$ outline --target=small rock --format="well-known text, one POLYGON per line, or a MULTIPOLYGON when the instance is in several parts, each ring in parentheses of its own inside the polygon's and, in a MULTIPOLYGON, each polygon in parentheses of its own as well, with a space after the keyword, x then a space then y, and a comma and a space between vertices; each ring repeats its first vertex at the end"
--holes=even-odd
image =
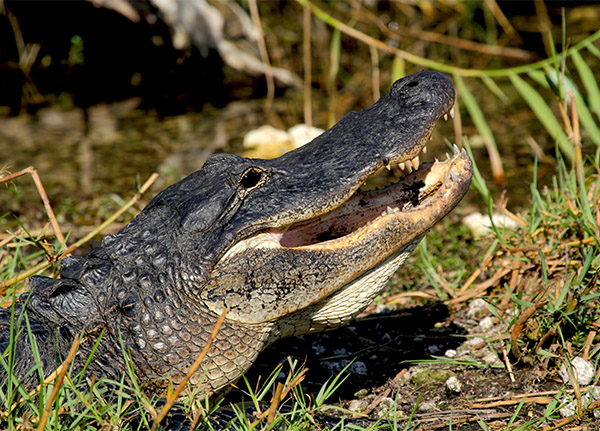
POLYGON ((435 399, 434 399, 423 401, 419 404, 418 409, 420 411, 427 412, 431 412, 435 410, 436 410, 437 403, 435 399))
POLYGON ((385 398, 382 398, 377 407, 376 412, 376 417, 381 418, 389 415, 390 411, 397 411, 396 408, 397 407, 395 401, 391 398, 387 397, 383 397, 385 398))
POLYGON ((452 376, 447 379, 445 383, 447 388, 452 392, 456 393, 460 393, 462 389, 462 386, 460 382, 457 378, 456 376, 452 376))
POLYGON ((359 399, 365 398, 369 393, 368 389, 364 388, 362 388, 354 394, 355 397, 359 399))
POLYGON ((304 145, 323 133, 324 133, 324 130, 304 124, 299 124, 292 127, 288 130, 288 133, 292 143, 293 148, 298 148, 304 145))
POLYGON ((479 327, 481 331, 487 332, 493 328, 494 324, 493 318, 490 316, 485 316, 479 323, 479 327))
POLYGON ((487 302, 480 298, 475 299, 469 303, 469 307, 467 313, 468 317, 474 317, 481 313, 482 311, 487 310, 488 307, 487 302))
MULTIPOLYGON (((571 396, 566 396, 561 399, 561 404, 565 405, 558 411, 562 417, 567 417, 572 416, 576 413, 576 409, 577 401, 571 396)), ((600 399, 600 386, 589 386, 588 390, 581 396, 582 407, 586 408, 593 402, 600 399)), ((594 417, 596 418, 600 417, 600 412, 597 408, 594 411, 594 417)))
POLYGON ((262 158, 273 158, 278 157, 294 148, 288 132, 266 125, 249 132, 245 135, 243 141, 244 153, 247 157, 262 158))
MULTIPOLYGON (((580 386, 585 386, 591 383, 595 375, 594 367, 591 362, 587 361, 580 357, 575 357, 571 362, 572 371, 578 382, 580 386)), ((559 373, 565 383, 570 383, 570 379, 568 370, 566 364, 563 364, 560 369, 559 373)))
POLYGON ((365 363, 361 361, 355 361, 350 365, 349 370, 351 373, 364 376, 368 374, 368 370, 365 363))
POLYGON ((457 355, 457 351, 454 349, 448 349, 444 354, 445 357, 450 358, 455 358, 457 355))
POLYGON ((478 212, 474 212, 463 218, 462 223, 468 227, 472 232, 474 236, 479 237, 491 233, 492 220, 495 226, 516 230, 519 225, 514 220, 503 214, 496 213, 492 214, 491 221, 488 214, 484 215, 478 212))
POLYGON ((496 353, 491 351, 485 355, 482 359, 485 363, 491 366, 495 366, 503 364, 502 363, 502 362, 498 357, 496 353))
POLYGON ((468 344, 471 346, 485 345, 485 341, 483 338, 479 337, 474 337, 470 338, 468 344))
POLYGON ((435 355, 440 353, 441 351, 439 347, 435 345, 431 345, 426 347, 426 349, 429 354, 435 355))
POLYGON ((367 409, 368 405, 369 404, 367 400, 355 399, 351 401, 350 402, 347 408, 350 411, 356 413, 361 413, 367 409))

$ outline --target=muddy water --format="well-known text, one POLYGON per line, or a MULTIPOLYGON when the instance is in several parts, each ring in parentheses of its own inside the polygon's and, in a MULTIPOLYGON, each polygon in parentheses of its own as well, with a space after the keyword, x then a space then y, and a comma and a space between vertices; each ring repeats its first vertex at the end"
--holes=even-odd
MULTIPOLYGON (((136 109, 137 100, 130 100, 122 103, 95 106, 89 109, 87 122, 82 109, 62 110, 54 108, 41 109, 35 116, 0 117, 0 166, 12 173, 33 165, 38 171, 51 201, 60 202, 66 199, 80 201, 112 193, 127 196, 136 190, 136 181, 144 182, 154 171, 162 174, 152 190, 157 190, 200 168, 208 156, 217 151, 240 152, 243 135, 249 130, 265 124, 261 101, 233 102, 220 110, 208 107, 200 113, 190 113, 161 119, 154 113, 136 109)), ((29 177, 23 177, 0 189, 0 213, 15 211, 24 206, 36 205, 40 200, 29 177)))

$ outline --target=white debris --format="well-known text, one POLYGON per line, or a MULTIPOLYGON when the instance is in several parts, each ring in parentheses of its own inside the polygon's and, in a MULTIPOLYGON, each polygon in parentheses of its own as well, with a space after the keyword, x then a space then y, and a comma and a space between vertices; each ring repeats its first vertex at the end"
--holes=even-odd
POLYGON ((475 299, 469 303, 469 307, 467 313, 468 317, 473 317, 477 316, 481 312, 488 309, 488 305, 486 301, 480 298, 475 299))
POLYGON ((449 358, 453 358, 457 356, 457 351, 454 349, 448 349, 444 354, 445 357, 449 358))
MULTIPOLYGON (((591 362, 587 361, 580 357, 575 357, 571 362, 570 366, 572 369, 572 373, 576 378, 579 385, 584 386, 589 385, 592 381, 594 379, 595 373, 594 367, 591 362)), ((563 364, 560 369, 559 373, 565 383, 570 383, 571 379, 570 378, 568 369, 567 364, 563 364)))
POLYGON ((368 370, 365 363, 361 361, 356 361, 349 365, 351 361, 346 359, 339 361, 324 361, 320 364, 332 374, 338 374, 348 366, 346 372, 358 375, 363 375, 363 376, 368 374, 368 370))
MULTIPOLYGON (((577 405, 577 401, 573 395, 567 395, 561 399, 561 405, 564 405, 559 411, 562 417, 567 417, 572 416, 576 413, 577 405)), ((581 400, 581 404, 583 408, 586 408, 593 402, 600 399, 600 386, 589 386, 586 392, 582 395, 581 400)), ((594 418, 600 418, 600 412, 597 408, 594 411, 594 418)))
POLYGON ((447 379, 445 383, 447 388, 452 392, 456 393, 460 393, 462 389, 462 386, 460 382, 456 376, 452 376, 447 379))
POLYGON ((292 127, 288 130, 288 134, 290 138, 293 148, 298 148, 302 146, 311 141, 324 132, 322 129, 311 126, 304 124, 299 124, 292 127))
POLYGON ((379 403, 377 407, 377 417, 380 418, 384 417, 387 413, 396 408, 396 404, 394 400, 391 398, 387 397, 383 397, 379 403))
POLYGON ((367 400, 353 399, 349 404, 347 408, 350 411, 356 413, 361 413, 367 409, 368 405, 368 404, 367 400))
POLYGON ((264 150, 266 154, 272 157, 276 157, 290 150, 292 146, 291 138, 286 131, 278 129, 268 125, 265 125, 249 132, 243 137, 243 147, 247 149, 252 149, 258 151, 264 150))
POLYGON ((354 361, 351 366, 350 364, 349 370, 351 373, 359 375, 365 376, 368 374, 368 370, 365 363, 361 361, 354 361))
POLYGON ((493 327, 494 326, 494 322, 493 317, 489 316, 487 316, 482 319, 481 319, 479 323, 479 327, 481 331, 486 332, 490 331, 493 327))
POLYGON ((481 337, 472 337, 471 339, 470 337, 468 344, 471 346, 476 346, 485 343, 485 339, 484 339, 481 337))
POLYGON ((285 153, 300 147, 313 139, 323 133, 323 130, 318 128, 309 126, 305 124, 299 124, 291 128, 287 131, 281 130, 268 125, 262 126, 249 132, 244 136, 243 143, 245 150, 244 155, 248 157, 257 158, 273 158, 278 157, 285 153))
POLYGON ((488 214, 484 215, 478 212, 474 212, 464 217, 462 221, 472 232, 477 237, 486 235, 491 232, 492 221, 495 226, 512 229, 518 229, 518 223, 506 215, 497 213, 493 213, 491 219, 488 214))

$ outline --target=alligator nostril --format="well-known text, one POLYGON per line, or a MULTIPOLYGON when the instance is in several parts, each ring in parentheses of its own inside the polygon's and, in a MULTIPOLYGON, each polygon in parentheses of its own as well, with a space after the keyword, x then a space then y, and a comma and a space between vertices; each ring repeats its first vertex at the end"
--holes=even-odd
POLYGON ((417 81, 411 81, 407 83, 407 86, 410 87, 414 87, 418 85, 420 83, 417 81))

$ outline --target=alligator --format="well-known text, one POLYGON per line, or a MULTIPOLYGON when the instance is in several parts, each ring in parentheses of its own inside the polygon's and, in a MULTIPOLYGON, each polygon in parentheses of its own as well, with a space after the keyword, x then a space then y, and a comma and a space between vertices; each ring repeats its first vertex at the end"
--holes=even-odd
MULTIPOLYGON (((37 385, 41 374, 48 376, 64 360, 76 336, 81 341, 73 362, 73 371, 120 381, 130 365, 144 389, 151 392, 183 381, 191 365, 206 344, 219 316, 226 315, 203 363, 188 382, 195 393, 214 398, 224 393, 250 366, 264 348, 279 338, 334 329, 348 322, 372 302, 429 229, 457 205, 470 186, 473 165, 465 152, 457 149, 443 160, 419 163, 437 121, 452 110, 455 94, 450 80, 440 73, 425 71, 400 79, 371 107, 347 114, 339 123, 306 145, 272 160, 250 159, 228 154, 213 154, 201 169, 162 191, 122 231, 104 237, 100 246, 79 257, 69 256, 61 261, 60 278, 31 276, 29 291, 0 312, 0 347, 6 364, 11 353, 12 372, 27 388, 37 385), (398 181, 380 189, 361 187, 372 176, 388 167, 400 173, 398 181), (10 326, 27 316, 28 325, 15 332, 10 326), (38 352, 42 369, 37 371, 34 351, 38 352)), ((1 366, 0 385, 6 385, 8 374, 1 366)))

